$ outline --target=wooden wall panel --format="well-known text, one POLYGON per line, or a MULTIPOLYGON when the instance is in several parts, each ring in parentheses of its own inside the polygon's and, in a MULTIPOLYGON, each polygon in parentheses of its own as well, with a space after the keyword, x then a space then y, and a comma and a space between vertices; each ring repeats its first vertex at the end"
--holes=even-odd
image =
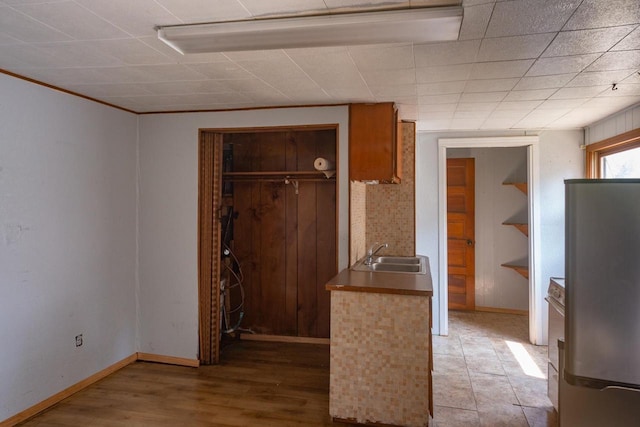
MULTIPOLYGON (((245 316, 242 327, 253 329, 256 333, 317 337, 329 337, 329 293, 324 290, 324 285, 336 272, 336 191, 335 180, 320 182, 309 181, 299 177, 297 194, 293 185, 265 175, 245 182, 234 182, 234 209, 239 213, 234 228, 234 250, 240 261, 245 277, 245 316)), ((332 129, 296 131, 241 133, 225 135, 225 142, 233 144, 233 172, 278 171, 312 171, 315 158, 320 156, 335 160, 336 152, 336 131, 332 129)))

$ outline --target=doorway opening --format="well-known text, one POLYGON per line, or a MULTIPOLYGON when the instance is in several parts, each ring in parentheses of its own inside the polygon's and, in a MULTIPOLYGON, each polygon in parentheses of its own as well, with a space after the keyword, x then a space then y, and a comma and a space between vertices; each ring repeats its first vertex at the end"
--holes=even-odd
MULTIPOLYGON (((538 168, 537 136, 518 137, 472 138, 449 138, 439 139, 439 230, 440 278, 438 284, 438 293, 434 309, 438 311, 439 331, 440 335, 448 335, 448 313, 449 307, 448 300, 449 286, 447 245, 449 231, 447 225, 447 184, 446 173, 447 153, 448 149, 460 148, 468 149, 475 148, 526 147, 526 180, 528 188, 526 196, 527 205, 525 214, 528 219, 528 250, 524 260, 515 259, 513 264, 526 264, 527 281, 525 285, 528 298, 529 341, 534 344, 543 344, 546 340, 546 330, 544 326, 543 285, 540 281, 539 267, 536 262, 539 257, 539 241, 538 230, 536 226, 539 222, 538 195, 537 190, 539 181, 538 168)), ((519 219, 514 219, 513 223, 520 222, 519 219)))
POLYGON ((335 166, 337 154, 337 125, 314 126, 201 130, 199 152, 199 313, 200 359, 202 364, 218 363, 221 339, 225 336, 239 337, 241 333, 256 333, 271 339, 278 337, 325 338, 329 336, 329 295, 323 284, 337 272, 338 231, 336 168, 318 171, 318 159, 335 166))

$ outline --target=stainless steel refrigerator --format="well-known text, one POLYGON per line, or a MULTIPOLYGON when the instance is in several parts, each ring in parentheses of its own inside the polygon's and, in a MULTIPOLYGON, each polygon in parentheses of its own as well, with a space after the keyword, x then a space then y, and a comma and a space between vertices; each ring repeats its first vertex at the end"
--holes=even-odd
POLYGON ((640 179, 611 179, 607 180, 565 180, 566 212, 565 246, 566 266, 565 344, 561 349, 561 366, 563 380, 560 384, 559 413, 561 427, 611 426, 616 427, 640 426, 640 179))

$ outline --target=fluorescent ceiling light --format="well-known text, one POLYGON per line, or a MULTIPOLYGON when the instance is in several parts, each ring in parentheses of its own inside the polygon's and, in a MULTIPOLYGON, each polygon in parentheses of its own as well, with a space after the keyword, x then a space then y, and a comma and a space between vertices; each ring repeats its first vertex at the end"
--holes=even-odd
POLYGON ((463 15, 462 7, 447 7, 412 9, 285 18, 248 20, 215 23, 166 26, 157 27, 158 38, 182 54, 274 49, 397 43, 420 43, 457 40, 463 15))

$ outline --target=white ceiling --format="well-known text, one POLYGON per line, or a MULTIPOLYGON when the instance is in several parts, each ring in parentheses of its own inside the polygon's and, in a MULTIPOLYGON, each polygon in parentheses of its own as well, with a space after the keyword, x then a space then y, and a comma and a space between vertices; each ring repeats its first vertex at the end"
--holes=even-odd
POLYGON ((413 44, 180 55, 158 40, 153 27, 161 25, 245 19, 258 17, 461 4, 448 0, 21 0, 0 0, 0 68, 5 70, 137 112, 226 109, 272 106, 396 101, 402 119, 417 120, 419 130, 534 129, 583 127, 640 101, 640 0, 463 0, 464 18, 458 41, 435 44, 413 44))

